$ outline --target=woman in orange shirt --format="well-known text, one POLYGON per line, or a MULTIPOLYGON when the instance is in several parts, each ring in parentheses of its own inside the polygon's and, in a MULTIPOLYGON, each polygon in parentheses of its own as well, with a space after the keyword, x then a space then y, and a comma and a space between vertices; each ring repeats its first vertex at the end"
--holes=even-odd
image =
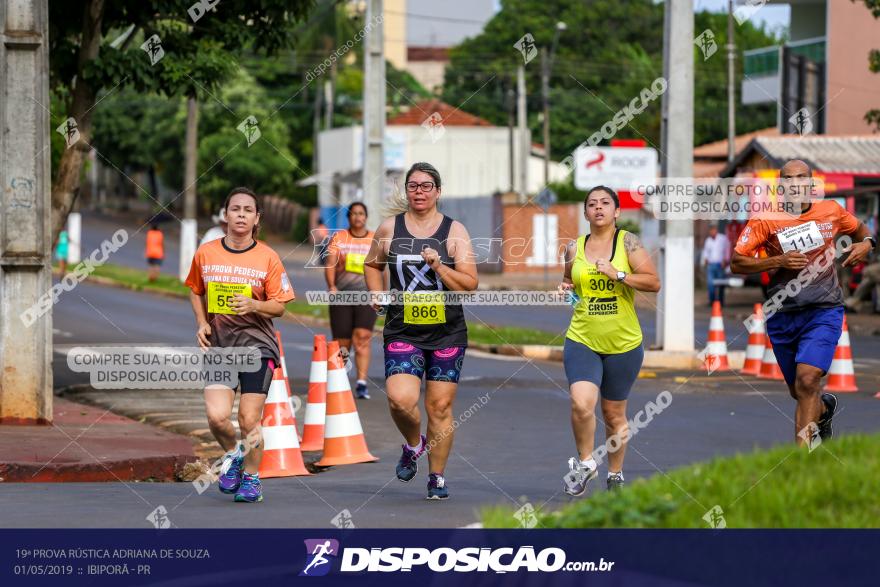
MULTIPOLYGON (((366 205, 361 202, 353 202, 348 210, 349 228, 335 233, 327 248, 328 254, 325 271, 329 293, 359 291, 367 291, 364 275, 364 260, 370 248, 374 233, 365 228, 368 214, 366 205)), ((357 370, 356 395, 359 399, 370 399, 367 384, 367 377, 370 359, 370 346, 373 328, 377 315, 370 304, 332 304, 329 306, 332 337, 339 341, 340 346, 348 350, 354 343, 357 370)))
POLYGON ((263 407, 270 387, 275 366, 279 365, 279 351, 272 319, 283 315, 286 303, 294 299, 294 293, 281 261, 276 252, 263 242, 255 240, 262 209, 257 196, 248 188, 234 188, 223 205, 228 224, 226 236, 200 246, 194 257, 186 283, 191 290, 190 298, 197 323, 197 339, 200 347, 256 347, 262 356, 258 370, 238 373, 238 387, 241 393, 238 414, 238 422, 242 440, 248 438, 250 446, 239 445, 231 419, 235 391, 228 386, 212 384, 205 387, 205 400, 209 427, 220 445, 227 451, 223 458, 218 482, 221 493, 234 494, 235 501, 244 502, 262 501, 262 490, 258 472, 263 450, 260 429, 263 407))

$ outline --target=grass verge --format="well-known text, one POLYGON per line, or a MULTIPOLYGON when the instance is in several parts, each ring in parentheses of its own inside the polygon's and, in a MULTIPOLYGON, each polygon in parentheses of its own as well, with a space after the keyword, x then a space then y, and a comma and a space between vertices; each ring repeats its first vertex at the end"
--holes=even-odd
MULTIPOLYGON (((602 476, 591 482, 590 495, 560 510, 538 514, 538 528, 710 528, 703 518, 711 508, 720 505, 727 528, 880 528, 880 502, 876 497, 876 481, 880 476, 880 435, 849 435, 821 445, 812 452, 787 445, 765 451, 716 459, 632 482, 618 495, 606 492, 602 476)), ((512 508, 497 507, 483 510, 482 520, 486 528, 514 528, 520 526, 512 508)))

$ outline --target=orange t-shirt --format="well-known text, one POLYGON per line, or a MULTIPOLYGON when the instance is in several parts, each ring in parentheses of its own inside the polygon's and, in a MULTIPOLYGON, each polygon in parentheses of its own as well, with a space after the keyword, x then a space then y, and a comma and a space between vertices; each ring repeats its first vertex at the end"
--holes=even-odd
MULTIPOLYGON (((782 255, 789 250, 798 250, 806 254, 809 264, 817 263, 818 275, 810 280, 801 280, 804 284, 795 295, 786 296, 781 305, 781 311, 792 310, 807 307, 835 307, 843 304, 843 296, 833 262, 825 263, 818 259, 835 246, 834 237, 840 234, 853 234, 858 228, 860 221, 833 200, 814 201, 807 211, 795 217, 766 219, 759 216, 750 219, 738 240, 734 251, 745 256, 753 256, 762 246, 770 257, 782 255)), ((769 296, 787 287, 792 280, 797 280, 801 271, 781 268, 771 275, 768 291, 769 296)))
POLYGON ((363 291, 367 289, 363 271, 364 260, 370 248, 374 233, 370 230, 364 237, 355 237, 348 229, 335 232, 328 246, 328 253, 334 253, 338 254, 336 269, 336 288, 341 291, 363 291))
POLYGON ((239 251, 228 248, 225 237, 207 243, 199 247, 193 259, 189 274, 185 282, 194 294, 207 297, 209 312, 208 317, 212 330, 210 341, 213 347, 254 346, 260 349, 262 357, 275 359, 276 365, 280 359, 272 320, 253 313, 242 316, 236 314, 222 313, 229 299, 242 289, 250 288, 250 297, 261 301, 272 300, 284 303, 294 300, 295 294, 282 263, 276 252, 263 242, 257 241, 247 249, 239 251))
POLYGON ((159 230, 154 230, 152 229, 147 231, 146 238, 145 257, 149 259, 164 259, 164 234, 159 230))

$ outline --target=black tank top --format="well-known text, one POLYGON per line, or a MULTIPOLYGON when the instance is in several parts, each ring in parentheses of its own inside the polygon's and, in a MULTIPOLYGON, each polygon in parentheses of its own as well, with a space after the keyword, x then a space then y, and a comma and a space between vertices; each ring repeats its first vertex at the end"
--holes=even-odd
MULTIPOLYGON (((457 346, 462 347, 467 346, 467 329, 461 304, 412 305, 407 311, 402 305, 389 305, 384 330, 384 340, 386 344, 393 342, 405 342, 422 349, 435 350, 457 346)), ((390 284, 392 292, 429 292, 446 291, 443 282, 422 258, 420 252, 428 246, 438 251, 442 264, 454 269, 455 265, 447 250, 446 243, 453 220, 445 215, 436 233, 428 238, 416 238, 407 230, 403 213, 396 216, 393 238, 390 244, 387 263, 390 271, 390 284)))

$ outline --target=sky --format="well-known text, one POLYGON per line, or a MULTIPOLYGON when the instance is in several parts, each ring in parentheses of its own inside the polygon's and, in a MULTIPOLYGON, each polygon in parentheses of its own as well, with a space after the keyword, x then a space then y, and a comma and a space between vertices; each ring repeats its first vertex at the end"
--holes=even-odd
MULTIPOLYGON (((407 21, 407 39, 409 45, 434 46, 444 47, 458 44, 465 38, 479 34, 487 20, 500 9, 500 0, 445 0, 441 2, 434 0, 408 0, 406 10, 409 17, 407 21)), ((788 4, 765 4, 749 19, 758 26, 765 25, 769 32, 776 33, 788 26, 790 15, 790 8, 788 4)), ((695 11, 706 10, 726 13, 728 0, 693 0, 695 11)), ((738 4, 744 4, 746 0, 738 0, 738 4)))
MULTIPOLYGON (((763 23, 771 31, 787 27, 790 19, 790 6, 787 4, 767 4, 763 6, 752 16, 752 20, 759 26, 763 23)), ((728 0, 694 0, 695 11, 706 10, 717 12, 727 12, 728 0)), ((736 4, 743 4, 745 3, 741 0, 736 4)))

